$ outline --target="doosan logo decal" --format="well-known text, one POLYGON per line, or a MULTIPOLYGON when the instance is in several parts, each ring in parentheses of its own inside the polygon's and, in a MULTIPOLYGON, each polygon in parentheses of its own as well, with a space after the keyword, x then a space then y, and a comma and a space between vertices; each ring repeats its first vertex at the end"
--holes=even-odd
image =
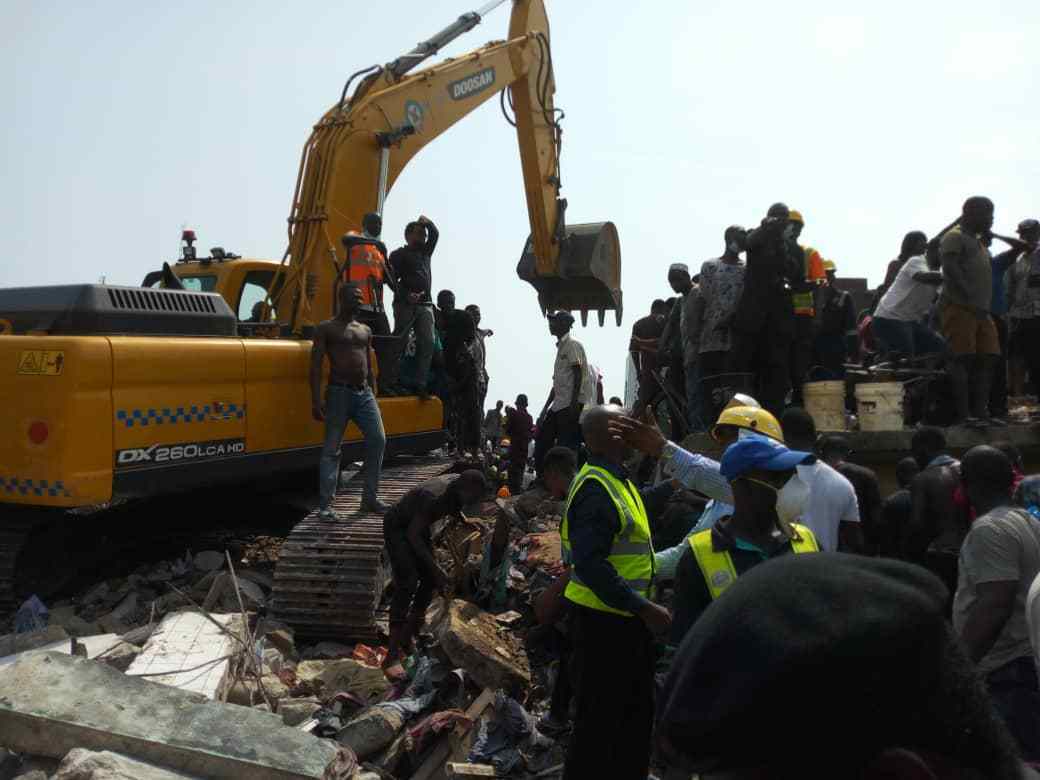
POLYGON ((495 83, 495 69, 490 67, 457 81, 453 82, 448 86, 449 94, 453 100, 461 100, 470 97, 483 91, 495 83))
POLYGON ((121 468, 221 458, 245 453, 245 442, 241 439, 224 440, 172 445, 154 444, 148 447, 119 450, 116 454, 116 467, 121 468))

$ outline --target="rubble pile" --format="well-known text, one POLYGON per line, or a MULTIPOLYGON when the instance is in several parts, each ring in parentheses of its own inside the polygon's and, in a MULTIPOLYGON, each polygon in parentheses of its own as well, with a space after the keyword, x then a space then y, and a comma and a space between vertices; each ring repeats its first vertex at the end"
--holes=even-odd
POLYGON ((477 777, 557 777, 562 773, 563 745, 540 734, 534 724, 547 707, 547 670, 533 667, 527 649, 535 597, 562 569, 558 525, 562 506, 542 493, 531 491, 515 498, 501 498, 482 507, 481 516, 449 523, 435 531, 435 554, 455 584, 455 599, 435 598, 413 654, 404 659, 407 680, 391 684, 381 669, 386 647, 340 642, 299 643, 291 628, 265 617, 273 584, 270 560, 233 565, 228 555, 211 549, 138 569, 128 576, 101 581, 69 599, 46 606, 37 599, 26 602, 16 622, 21 630, 0 639, 0 721, 0 776, 37 780, 49 778, 315 777, 353 779, 477 777), (62 690, 80 693, 62 698, 62 690))

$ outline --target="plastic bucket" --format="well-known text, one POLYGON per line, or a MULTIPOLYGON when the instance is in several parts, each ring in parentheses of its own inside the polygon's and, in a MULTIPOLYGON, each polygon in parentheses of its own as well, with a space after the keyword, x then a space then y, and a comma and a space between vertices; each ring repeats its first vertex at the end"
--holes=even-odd
POLYGON ((708 420, 704 421, 710 428, 726 405, 736 393, 754 394, 754 375, 749 373, 727 373, 702 378, 699 383, 703 407, 708 413, 708 420))
POLYGON ((846 431, 845 388, 845 381, 821 381, 804 383, 803 392, 806 411, 813 417, 818 431, 846 431))
POLYGON ((857 408, 861 431, 879 431, 902 430, 904 426, 904 402, 905 394, 903 384, 899 382, 860 383, 856 387, 857 408))

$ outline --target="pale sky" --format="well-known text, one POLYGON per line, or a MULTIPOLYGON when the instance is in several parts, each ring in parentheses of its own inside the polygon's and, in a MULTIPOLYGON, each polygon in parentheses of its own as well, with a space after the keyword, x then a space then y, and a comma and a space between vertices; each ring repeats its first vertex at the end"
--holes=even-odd
MULTIPOLYGON (((595 3, 549 0, 558 107, 564 108, 563 184, 571 222, 614 220, 621 237, 625 313, 622 327, 576 326, 575 335, 604 374, 606 395, 622 395, 628 332, 655 297, 667 297, 666 269, 675 260, 698 266, 721 251, 723 229, 730 224, 756 225, 772 202, 782 200, 806 215, 804 241, 838 263, 839 275, 866 276, 876 286, 907 229, 937 230, 955 217, 965 196, 985 193, 997 203, 996 231, 1012 233, 1019 219, 1039 215, 1040 4, 1023 0, 988 2, 760 3, 604 0, 595 3)), ((0 81, 4 103, 0 229, 7 246, 0 285, 16 286, 98 281, 132 285, 175 255, 182 224, 196 229, 203 250, 218 244, 245 256, 281 259, 300 152, 314 122, 337 100, 347 75, 371 64, 388 62, 480 2, 308 2, 142 3, 3 0, 0 81)), ((514 132, 501 116, 496 98, 425 148, 403 173, 387 202, 384 239, 396 247, 406 222, 423 212, 435 220, 443 236, 434 258, 434 289, 455 289, 459 304, 478 303, 495 335, 488 344, 489 404, 526 391, 537 412, 549 389, 554 346, 531 289, 513 270, 529 230, 514 132)), ((506 35, 509 9, 504 6, 441 54, 455 56, 506 35)))

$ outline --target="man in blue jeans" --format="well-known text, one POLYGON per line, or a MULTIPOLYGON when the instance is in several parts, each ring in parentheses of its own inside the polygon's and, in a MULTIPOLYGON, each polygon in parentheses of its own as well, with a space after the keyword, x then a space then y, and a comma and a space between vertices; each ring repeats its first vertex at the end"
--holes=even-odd
POLYGON ((361 300, 360 290, 353 284, 344 284, 338 292, 339 312, 335 318, 321 323, 316 330, 311 354, 310 383, 312 398, 312 413, 315 420, 325 422, 325 439, 320 462, 320 519, 329 521, 338 519, 330 506, 336 491, 340 468, 340 446, 348 423, 353 420, 363 434, 365 448, 365 485, 361 506, 363 512, 383 514, 387 507, 378 500, 378 486, 386 439, 379 409, 372 387, 371 357, 372 333, 369 327, 356 320, 361 300), (330 367, 329 379, 324 404, 321 399, 322 364, 327 355, 330 367))

